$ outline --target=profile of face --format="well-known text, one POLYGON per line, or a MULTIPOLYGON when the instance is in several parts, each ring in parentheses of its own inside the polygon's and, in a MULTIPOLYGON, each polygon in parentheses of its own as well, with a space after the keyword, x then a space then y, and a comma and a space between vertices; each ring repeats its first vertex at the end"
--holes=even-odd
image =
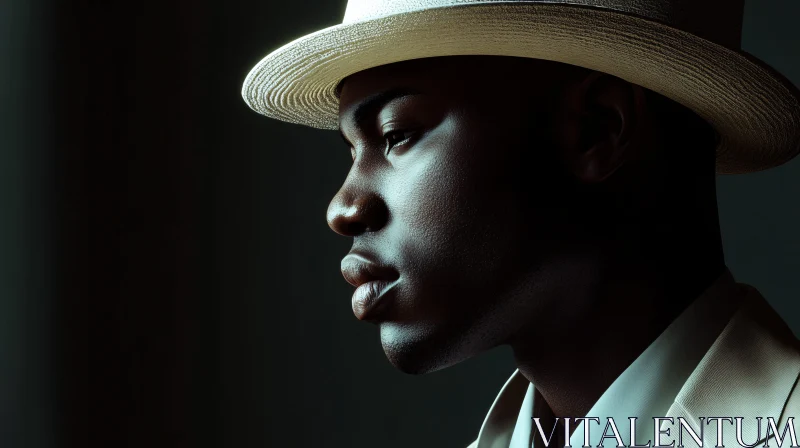
POLYGON ((340 85, 340 129, 352 153, 353 165, 326 212, 329 225, 335 232, 353 238, 352 251, 342 260, 342 273, 357 288, 352 303, 357 318, 378 324, 383 349, 391 363, 406 373, 422 373, 444 368, 498 345, 508 343, 523 332, 547 334, 557 327, 580 321, 591 307, 573 292, 579 282, 590 282, 601 274, 598 239, 586 228, 591 176, 606 176, 597 158, 583 158, 585 151, 620 125, 613 110, 595 136, 586 133, 581 116, 570 108, 570 98, 589 72, 549 62, 514 58, 469 56, 422 59, 384 66, 353 74, 340 85))

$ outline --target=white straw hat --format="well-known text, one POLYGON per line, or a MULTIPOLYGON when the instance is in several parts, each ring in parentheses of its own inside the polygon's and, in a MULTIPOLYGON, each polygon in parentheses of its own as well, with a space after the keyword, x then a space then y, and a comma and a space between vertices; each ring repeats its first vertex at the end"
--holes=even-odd
POLYGON ((338 129, 338 99, 334 88, 347 76, 369 68, 410 59, 452 55, 500 55, 551 60, 608 73, 667 96, 693 110, 715 127, 721 138, 717 153, 718 173, 740 173, 756 171, 780 165, 800 153, 800 91, 778 73, 740 49, 743 0, 563 0, 559 1, 389 0, 349 0, 343 23, 305 36, 270 53, 253 68, 244 82, 242 96, 251 108, 268 117, 324 129, 338 129))

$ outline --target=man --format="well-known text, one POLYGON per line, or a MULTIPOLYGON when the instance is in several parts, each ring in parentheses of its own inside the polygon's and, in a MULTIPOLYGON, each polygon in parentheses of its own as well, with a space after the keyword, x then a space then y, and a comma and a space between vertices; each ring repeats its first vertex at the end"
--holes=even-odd
POLYGON ((555 3, 446 0, 349 1, 344 23, 294 41, 261 60, 246 79, 242 94, 250 106, 269 117, 322 128, 339 129, 353 156, 353 165, 327 212, 331 229, 354 239, 351 251, 342 261, 342 275, 357 288, 351 301, 357 318, 377 324, 386 356, 400 370, 419 374, 447 367, 503 343, 512 347, 518 368, 501 391, 471 447, 499 447, 666 444, 677 439, 679 417, 701 433, 675 442, 683 446, 766 442, 788 446, 789 435, 766 431, 756 420, 771 418, 778 430, 800 415, 800 351, 797 340, 755 289, 734 282, 724 263, 715 198, 715 173, 743 173, 769 168, 791 160, 800 150, 800 94, 789 82, 739 50, 742 2, 667 0, 628 1, 582 0, 555 3), (634 431, 628 431, 629 416, 641 419, 634 431), (609 429, 610 418, 625 430, 609 429), (733 417, 744 417, 735 430, 733 417))

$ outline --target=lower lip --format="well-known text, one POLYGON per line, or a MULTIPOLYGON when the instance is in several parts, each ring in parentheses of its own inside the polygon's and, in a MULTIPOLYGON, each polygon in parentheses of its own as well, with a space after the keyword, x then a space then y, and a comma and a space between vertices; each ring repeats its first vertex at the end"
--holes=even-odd
POLYGON ((357 287, 352 297, 352 308, 355 315, 359 320, 364 320, 369 316, 375 313, 376 308, 381 302, 381 297, 390 289, 393 284, 392 282, 381 280, 375 280, 363 284, 357 287))

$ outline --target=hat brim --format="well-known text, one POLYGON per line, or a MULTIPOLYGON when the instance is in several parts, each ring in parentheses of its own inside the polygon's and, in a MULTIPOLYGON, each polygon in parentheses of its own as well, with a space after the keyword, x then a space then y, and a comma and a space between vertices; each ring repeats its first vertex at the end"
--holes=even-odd
POLYGON ((785 163, 800 152, 800 92, 788 80, 753 57, 657 22, 608 10, 553 4, 494 4, 478 3, 430 9, 330 27, 291 42, 268 55, 251 70, 243 84, 242 97, 252 109, 269 117, 322 129, 338 129, 338 100, 335 90, 341 80, 354 73, 378 66, 412 59, 453 55, 495 55, 532 58, 561 62, 611 74, 664 95, 688 107, 710 123, 721 136, 717 154, 717 172, 723 174, 754 172, 785 163))

